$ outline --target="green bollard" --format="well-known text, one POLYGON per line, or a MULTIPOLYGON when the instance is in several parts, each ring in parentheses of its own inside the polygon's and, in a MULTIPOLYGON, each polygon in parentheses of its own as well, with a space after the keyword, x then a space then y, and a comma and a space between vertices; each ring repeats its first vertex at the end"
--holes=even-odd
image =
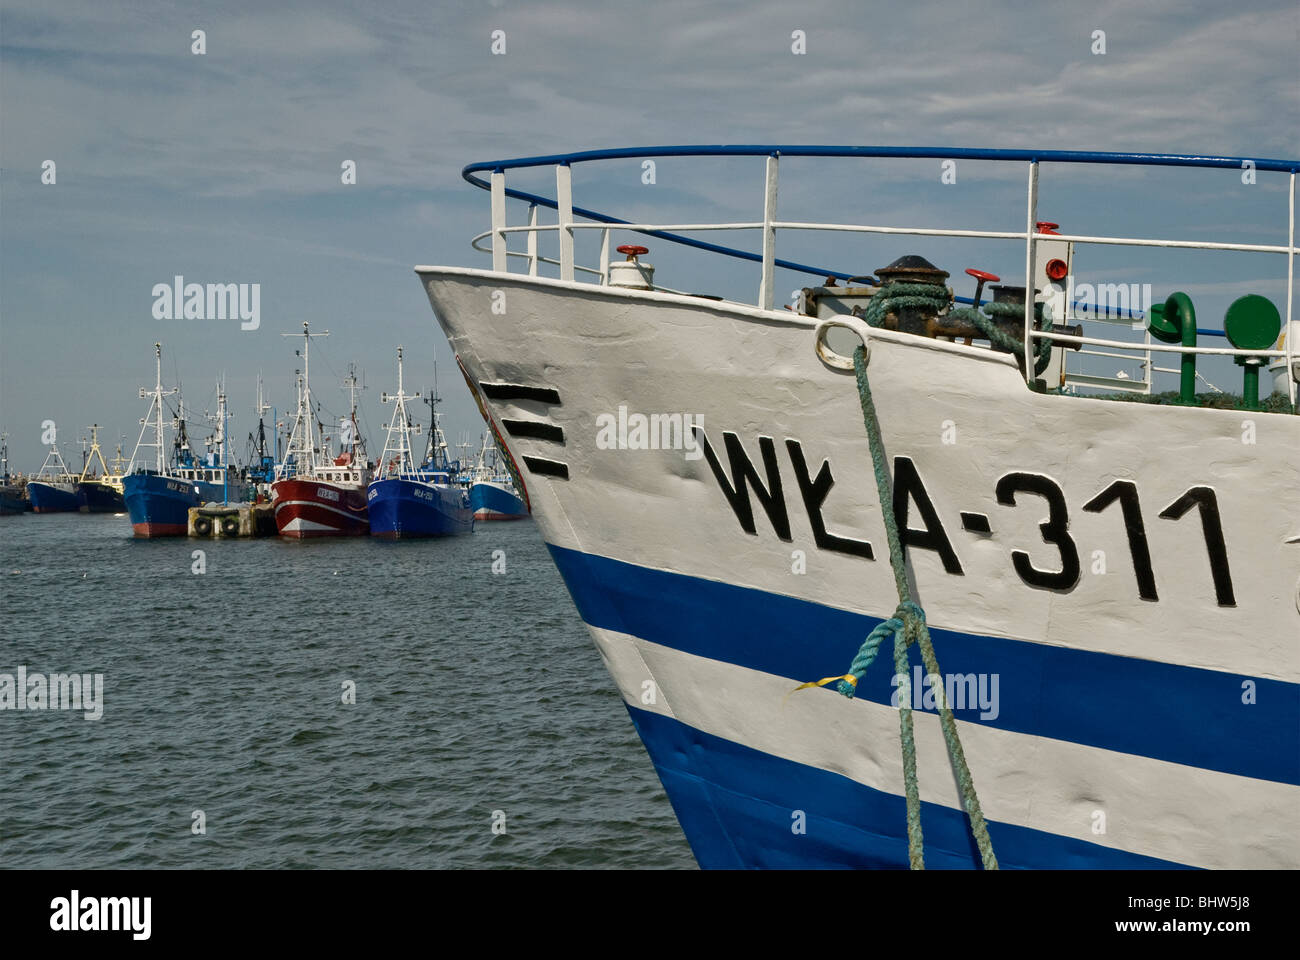
MULTIPOLYGON (((1253 294, 1240 297, 1229 306, 1224 319, 1224 329, 1228 340, 1235 347, 1245 350, 1264 350, 1272 346, 1278 339, 1281 329, 1281 319, 1277 307, 1267 298, 1253 294)), ((1267 361, 1261 357, 1237 355, 1233 360, 1243 367, 1243 407, 1248 410, 1259 410, 1259 390, 1258 386, 1259 368, 1267 361)))
MULTIPOLYGON (((1180 342, 1183 347, 1195 347, 1197 342, 1195 311, 1190 297, 1181 291, 1170 295, 1162 305, 1152 305, 1148 317, 1148 329, 1153 336, 1166 343, 1180 342)), ((1196 354, 1184 352, 1181 356, 1180 404, 1195 405, 1196 354)))

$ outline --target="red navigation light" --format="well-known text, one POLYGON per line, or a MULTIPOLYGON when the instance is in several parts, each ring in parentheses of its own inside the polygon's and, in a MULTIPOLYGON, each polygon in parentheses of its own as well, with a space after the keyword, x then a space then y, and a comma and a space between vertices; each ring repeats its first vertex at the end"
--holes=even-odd
POLYGON ((1067 276, 1068 270, 1067 264, 1062 259, 1053 259, 1048 261, 1045 267, 1046 273, 1049 278, 1054 281, 1058 281, 1062 280, 1067 276))

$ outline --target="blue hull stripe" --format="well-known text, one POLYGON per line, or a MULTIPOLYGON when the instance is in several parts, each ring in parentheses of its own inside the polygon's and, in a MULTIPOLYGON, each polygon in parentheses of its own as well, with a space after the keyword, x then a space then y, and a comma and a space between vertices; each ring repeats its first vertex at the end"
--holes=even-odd
MULTIPOLYGON (((628 710, 654 764, 699 864, 706 868, 906 868, 908 864, 905 799, 867 786, 839 774, 779 758, 703 732, 677 720, 628 705, 628 710), (793 814, 800 809, 805 815, 806 834, 795 834, 793 814)), ((989 821, 988 828, 1001 868, 1058 868, 1165 869, 1182 865, 1017 825, 989 821)), ((922 802, 926 868, 977 869, 981 864, 964 814, 958 809, 922 802)))
MULTIPOLYGON (((945 674, 998 674, 1000 711, 996 719, 981 720, 978 707, 954 711, 960 719, 1003 729, 1254 778, 1300 785, 1300 684, 995 637, 932 629, 936 655, 945 674), (1243 681, 1255 683, 1256 703, 1242 704, 1243 681)), ((548 545, 583 620, 591 626, 621 632, 695 655, 794 679, 811 680, 842 673, 879 619, 795 598, 645 567, 548 545)), ((893 666, 887 654, 865 676, 856 695, 878 703, 891 703, 893 666)))

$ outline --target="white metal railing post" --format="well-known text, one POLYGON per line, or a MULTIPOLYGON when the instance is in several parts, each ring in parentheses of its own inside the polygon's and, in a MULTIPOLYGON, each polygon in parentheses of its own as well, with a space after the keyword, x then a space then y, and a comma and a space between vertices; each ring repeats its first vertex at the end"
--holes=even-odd
POLYGON ((758 307, 765 310, 774 309, 774 267, 775 229, 772 225, 777 213, 778 176, 779 154, 773 153, 766 158, 765 179, 764 220, 762 242, 762 267, 758 307))
POLYGON ((1146 348, 1144 354, 1145 359, 1144 372, 1145 388, 1144 393, 1149 395, 1152 391, 1154 382, 1154 361, 1152 355, 1152 338, 1149 326, 1145 329, 1144 342, 1146 348))
POLYGON ((1296 236, 1295 227, 1296 171, 1292 170, 1289 180, 1289 213, 1287 271, 1287 299, 1284 330, 1285 368, 1285 379, 1288 385, 1288 398, 1294 410, 1297 401, 1297 387, 1295 365, 1297 361, 1297 349, 1295 332, 1292 328, 1294 285, 1294 272, 1296 236))
POLYGON ((1038 191, 1038 160, 1032 160, 1029 167, 1026 232, 1026 252, 1024 342, 1025 375, 1027 382, 1032 383, 1035 378, 1034 369, 1034 340, 1032 335, 1035 301, 1034 277, 1036 244, 1035 239, 1038 191))
POLYGON ((609 250, 610 232, 608 228, 604 228, 601 232, 600 261, 599 259, 601 285, 608 285, 609 279, 609 250))
POLYGON ((527 253, 529 260, 529 276, 534 277, 538 276, 537 235, 537 205, 535 203, 529 205, 529 215, 528 224, 530 229, 527 235, 527 253))
POLYGON ((508 271, 506 236, 502 231, 506 224, 505 174, 502 170, 492 171, 490 180, 491 194, 492 246, 492 268, 494 272, 504 272, 508 271))
POLYGON ((573 219, 571 170, 567 163, 562 163, 556 166, 558 229, 560 252, 560 279, 569 282, 574 281, 574 236, 572 228, 573 219))

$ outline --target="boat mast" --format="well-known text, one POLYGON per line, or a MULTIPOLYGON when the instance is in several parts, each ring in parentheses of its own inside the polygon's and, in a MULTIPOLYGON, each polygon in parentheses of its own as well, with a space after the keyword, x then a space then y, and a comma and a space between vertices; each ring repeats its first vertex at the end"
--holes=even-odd
POLYGON ((255 447, 259 466, 264 462, 266 455, 265 447, 266 443, 264 424, 264 415, 272 408, 264 402, 262 373, 259 369, 257 381, 256 410, 259 421, 256 443, 255 447))
POLYGON ((177 435, 174 444, 174 457, 178 466, 185 467, 194 467, 193 451, 188 437, 184 407, 184 401, 180 383, 178 381, 178 414, 176 418, 177 435))
POLYGON ((94 424, 89 427, 92 433, 90 452, 88 458, 84 460, 83 469, 80 480, 85 482, 91 464, 98 458, 103 476, 109 475, 109 469, 103 457, 98 440, 98 425, 94 424))
POLYGON ((226 430, 227 420, 227 398, 224 387, 224 378, 218 382, 218 408, 216 422, 217 437, 216 441, 218 460, 218 466, 225 468, 229 465, 226 430))
POLYGON ((71 476, 61 455, 56 442, 51 444, 50 451, 47 455, 46 459, 37 475, 39 477, 47 477, 47 470, 51 464, 52 459, 58 468, 58 473, 49 475, 51 477, 55 479, 63 479, 71 476))
MULTIPOLYGON (((317 469, 316 444, 316 432, 313 426, 314 413, 311 400, 309 377, 310 364, 309 355, 311 335, 308 322, 303 321, 304 346, 301 353, 304 363, 303 373, 299 380, 298 407, 282 463, 277 468, 276 479, 282 479, 292 456, 295 474, 315 473, 317 469)), ((329 331, 313 335, 318 338, 328 336, 329 331)), ((282 334, 282 336, 296 336, 299 334, 282 334)))
POLYGON ((382 393, 381 398, 383 403, 393 402, 395 407, 387 432, 385 446, 379 462, 379 470, 383 473, 390 464, 390 452, 396 460, 396 473, 389 469, 384 476, 401 476, 414 472, 413 451, 410 438, 413 432, 418 433, 419 427, 411 422, 405 401, 421 399, 419 391, 410 395, 404 394, 403 359, 403 348, 399 345, 397 352, 398 362, 398 388, 396 394, 382 393))
POLYGON ((148 391, 142 387, 138 390, 140 398, 152 397, 151 405, 146 417, 141 420, 142 428, 130 462, 133 469, 141 447, 154 447, 156 451, 156 472, 163 476, 168 475, 165 466, 163 413, 163 397, 173 395, 177 390, 163 391, 161 377, 161 343, 155 343, 156 361, 156 384, 153 391, 148 391), (145 442, 145 435, 151 428, 154 432, 154 443, 145 442))
MULTIPOLYGON (((343 385, 350 390, 350 411, 348 424, 341 425, 341 431, 346 426, 348 437, 348 452, 350 454, 349 465, 356 465, 358 447, 364 451, 364 440, 361 438, 357 421, 357 398, 358 382, 355 372, 355 364, 349 364, 348 376, 344 378, 343 385)), ((340 454, 344 453, 341 436, 340 441, 340 454)), ((359 389, 365 389, 364 384, 359 389)))
POLYGON ((122 442, 125 438, 125 435, 119 435, 119 440, 117 444, 113 466, 112 475, 119 478, 122 476, 123 470, 126 463, 122 456, 122 442))
POLYGON ((431 409, 431 421, 424 460, 434 469, 449 470, 448 446, 440 426, 440 414, 436 411, 437 404, 441 402, 441 398, 438 394, 436 354, 434 360, 434 386, 423 400, 431 409))

